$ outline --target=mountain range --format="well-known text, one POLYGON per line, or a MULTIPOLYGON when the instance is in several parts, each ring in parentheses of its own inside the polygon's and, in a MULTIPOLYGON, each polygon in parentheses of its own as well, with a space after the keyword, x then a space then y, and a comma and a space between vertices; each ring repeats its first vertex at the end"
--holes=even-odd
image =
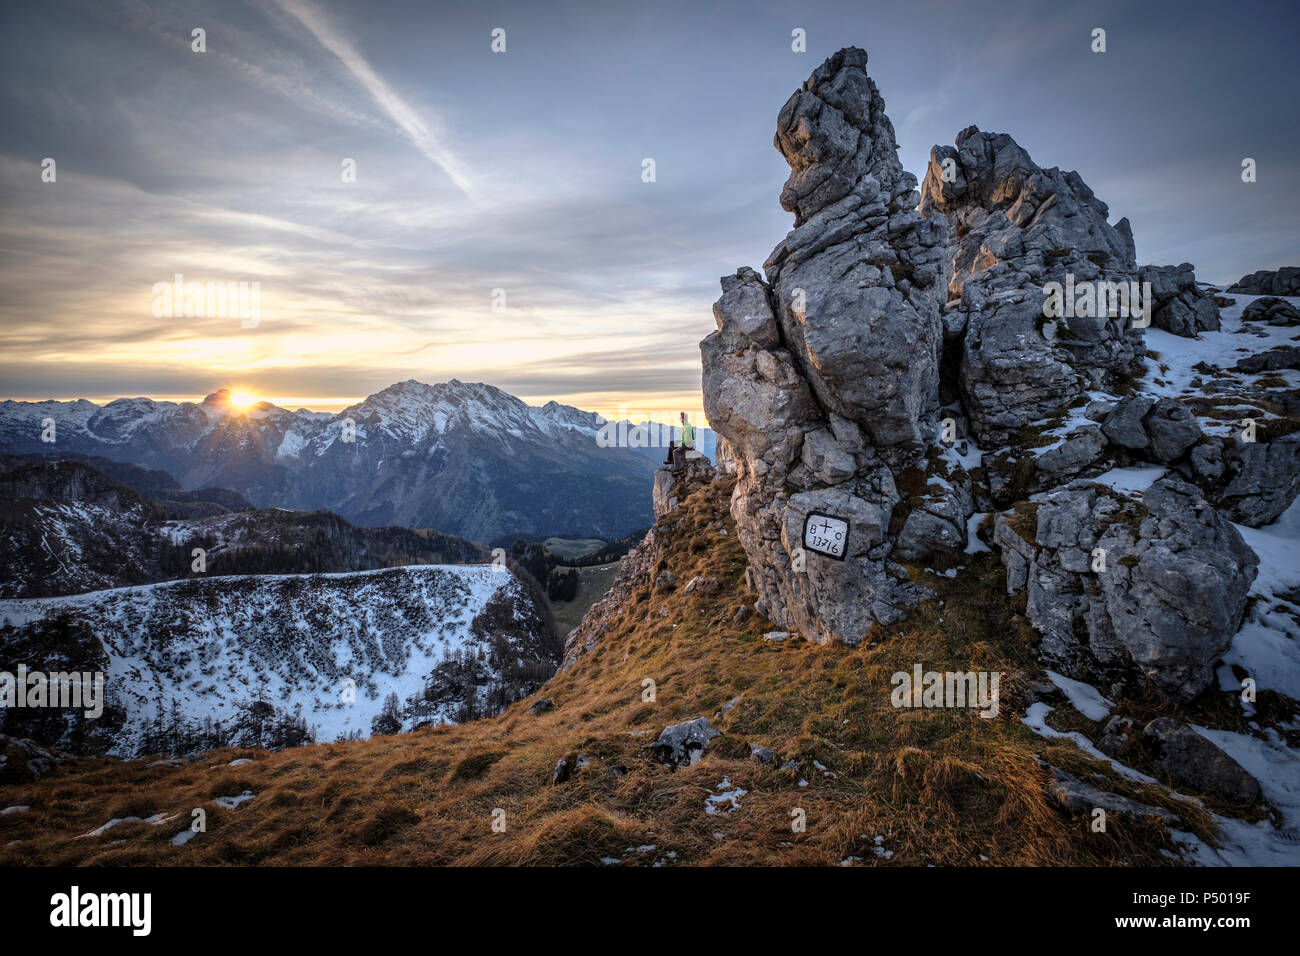
MULTIPOLYGON (((597 437, 606 421, 594 413, 553 402, 536 408, 494 386, 456 381, 429 385, 412 380, 394 384, 335 414, 282 408, 264 401, 239 409, 224 388, 197 402, 173 402, 139 398, 119 399, 102 406, 89 401, 0 402, 0 451, 17 454, 97 456, 172 475, 181 489, 222 488, 236 492, 257 506, 314 510, 325 507, 362 526, 400 525, 433 529, 487 543, 539 535, 616 538, 651 524, 646 487, 665 450, 661 447, 606 447, 597 437)), ((699 427, 696 446, 712 457, 713 432, 699 427)))

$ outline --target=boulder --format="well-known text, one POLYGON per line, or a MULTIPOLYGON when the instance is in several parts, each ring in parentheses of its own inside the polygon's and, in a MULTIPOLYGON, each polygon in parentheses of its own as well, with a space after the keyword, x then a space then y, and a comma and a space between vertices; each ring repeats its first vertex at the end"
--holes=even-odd
POLYGON ((1293 326, 1300 325, 1300 310, 1283 299, 1270 296, 1265 296, 1255 300, 1246 306, 1242 314, 1242 322, 1265 324, 1277 326, 1293 326))
POLYGON ((1151 443, 1143 425, 1143 421, 1148 412, 1153 408, 1156 400, 1143 396, 1128 396, 1119 401, 1103 423, 1102 429, 1111 442, 1124 448, 1136 451, 1142 451, 1151 443))
POLYGON ((1260 527, 1276 520, 1293 502, 1300 491, 1300 433, 1292 433, 1267 441, 1268 423, 1260 428, 1265 439, 1253 442, 1243 442, 1237 438, 1216 440, 1215 446, 1220 452, 1221 470, 1214 476, 1213 450, 1206 452, 1205 470, 1199 474, 1208 497, 1230 520, 1253 527, 1260 527))
POLYGON ((690 766, 698 762, 709 742, 720 735, 720 732, 712 728, 709 720, 704 717, 698 717, 691 720, 665 727, 651 748, 657 760, 675 767, 682 765, 690 766))
POLYGON ((1096 425, 1086 425, 1071 432, 1061 444, 1039 455, 1036 461, 1036 468, 1039 473, 1055 480, 1075 476, 1099 460, 1107 446, 1106 437, 1096 425))
POLYGON ((1151 721, 1143 728, 1143 739, 1152 752, 1152 762, 1156 775, 1170 784, 1213 795, 1232 802, 1255 803, 1261 798, 1261 789, 1257 780, 1223 751, 1191 728, 1171 718, 1163 717, 1151 721))
POLYGON ((1151 301, 1151 325, 1183 337, 1193 337, 1202 332, 1220 330, 1220 314, 1212 293, 1207 293, 1197 286, 1192 264, 1184 263, 1177 266, 1143 266, 1140 271, 1139 281, 1150 283, 1151 301))
POLYGON ((1151 461, 1166 463, 1177 460, 1202 437, 1200 426, 1191 410, 1176 400, 1164 398, 1158 400, 1145 396, 1129 396, 1120 400, 1103 422, 1102 430, 1111 442, 1151 461))
POLYGON ((1201 438, 1202 434, 1199 424, 1190 409, 1173 399, 1162 398, 1155 402, 1143 421, 1143 427, 1150 439, 1148 452, 1151 459, 1161 463, 1169 463, 1178 459, 1201 438))
POLYGON ((12 737, 0 733, 0 784, 30 783, 50 774, 68 758, 64 755, 46 748, 31 739, 12 737))
POLYGON ((1171 476, 1156 482, 1139 501, 1082 479, 1045 494, 1032 513, 998 514, 993 539, 1001 549, 1010 593, 1028 589, 1027 618, 1043 636, 1039 655, 1066 675, 1091 682, 1122 682, 1129 673, 1140 674, 1170 696, 1189 699, 1213 684, 1215 662, 1242 623, 1247 593, 1257 573, 1258 559, 1237 530, 1202 497, 1198 489, 1171 476), (1094 571, 1100 552, 1105 568, 1094 571))
POLYGON ((1300 369, 1300 347, 1290 346, 1279 346, 1261 353, 1246 356, 1235 363, 1235 370, 1251 374, 1286 369, 1300 369))
POLYGON ((1149 817, 1168 823, 1175 823, 1178 819, 1173 813, 1096 787, 1059 768, 1048 767, 1052 775, 1046 786, 1046 793, 1067 813, 1091 815, 1095 809, 1102 808, 1109 812, 1122 814, 1136 818, 1149 817))

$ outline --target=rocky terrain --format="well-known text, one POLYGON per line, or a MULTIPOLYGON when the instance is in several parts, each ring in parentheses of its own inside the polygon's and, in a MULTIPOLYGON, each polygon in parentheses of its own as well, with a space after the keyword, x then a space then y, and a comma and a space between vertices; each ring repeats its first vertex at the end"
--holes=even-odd
MULTIPOLYGON (((1294 685, 1266 666, 1279 651, 1293 674, 1300 663, 1293 620, 1278 637, 1282 646, 1237 648, 1232 668, 1224 663, 1254 599, 1286 604, 1293 594, 1252 592, 1261 560, 1242 534, 1287 514, 1300 490, 1300 442, 1293 306, 1282 299, 1233 300, 1197 283, 1192 265, 1138 267, 1130 223, 1109 223, 1109 210, 1076 172, 1038 166, 1009 134, 962 129, 954 147, 935 146, 921 190, 897 162, 893 131, 861 50, 846 49, 827 60, 779 112, 775 144, 793 170, 780 198, 796 222, 758 273, 746 267, 723 279, 714 332, 701 343, 705 407, 737 469, 731 507, 760 613, 815 642, 869 643, 934 592, 926 568, 959 575, 969 555, 992 547, 1006 566, 1009 593, 1027 593, 1026 616, 1041 638, 1037 656, 1067 679, 1099 685, 1106 695, 1191 700, 1209 689, 1294 685), (819 553, 806 528, 827 518, 846 531, 841 553, 819 553)), ((1290 291, 1290 270, 1244 279, 1239 291, 1290 291)), ((1264 736, 1291 732, 1294 716, 1264 736)))
MULTIPOLYGON (((651 515, 642 489, 664 454, 663 447, 604 447, 596 440, 603 418, 553 402, 534 408, 494 386, 454 381, 432 385, 411 381, 395 384, 336 414, 286 410, 264 401, 240 410, 223 389, 197 404, 121 398, 102 407, 90 402, 0 402, 0 452, 97 456, 172 475, 183 489, 231 488, 257 506, 332 510, 357 525, 429 528, 486 543, 505 534, 617 537, 647 526, 651 515), (46 420, 54 422, 53 442, 42 441, 46 420)), ((712 433, 700 428, 698 445, 710 452, 712 433)))

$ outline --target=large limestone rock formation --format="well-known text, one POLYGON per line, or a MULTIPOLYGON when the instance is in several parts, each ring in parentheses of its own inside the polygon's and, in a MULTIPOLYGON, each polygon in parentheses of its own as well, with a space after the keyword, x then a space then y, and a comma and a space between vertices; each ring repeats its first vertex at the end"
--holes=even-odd
MULTIPOLYGON (((711 424, 731 445, 738 477, 732 508, 761 610, 774 621, 818 641, 858 641, 874 622, 896 620, 923 592, 891 561, 891 519, 902 500, 893 477, 923 454, 936 425, 941 329, 939 312, 946 284, 946 221, 918 215, 915 177, 903 171, 883 101, 866 71, 867 53, 850 47, 825 61, 780 110, 774 142, 793 170, 780 196, 783 207, 795 214, 795 226, 765 262, 766 280, 748 267, 722 280, 723 295, 713 307, 718 329, 701 343, 705 407, 711 424), (803 551, 804 523, 811 512, 848 520, 850 530, 843 560, 803 551)), ((964 536, 964 514, 953 532, 964 536)))
POLYGON ((934 146, 922 189, 920 212, 927 217, 946 216, 951 230, 949 300, 945 316, 945 346, 960 371, 961 398, 971 426, 982 442, 1003 440, 1016 428, 1054 414, 1074 401, 1088 388, 1101 388, 1133 370, 1144 351, 1141 331, 1127 315, 1082 314, 1050 320, 1044 314, 1047 282, 1078 287, 1098 281, 1129 284, 1138 279, 1132 233, 1126 218, 1111 227, 1107 209, 1076 172, 1040 168, 1009 135, 983 132, 971 126, 957 136, 956 147, 934 146))
MULTIPOLYGON (((1141 282, 1127 221, 1109 225, 1107 209, 1076 173, 1038 167, 1009 136, 964 129, 955 148, 934 148, 922 196, 898 162, 893 132, 861 50, 847 49, 826 60, 780 110, 775 143, 793 169, 780 198, 796 225, 765 262, 765 276, 747 267, 725 278, 713 312, 718 329, 702 342, 704 407, 737 474, 731 505, 759 610, 781 627, 816 641, 859 642, 875 625, 893 623, 929 593, 914 573, 943 554, 950 561, 968 547, 972 514, 998 510, 994 536, 1013 592, 1028 590, 1028 619, 1043 636, 1039 653, 1065 674, 1122 689, 1136 682, 1184 699, 1210 686, 1216 661, 1240 625, 1258 559, 1216 505, 1249 524, 1272 520, 1296 495, 1300 436, 1247 446, 1206 435, 1191 405, 1172 398, 1132 394, 1145 352, 1141 325, 1132 314, 1078 312, 1048 322, 1045 285, 1141 282), (1087 480, 1115 464, 1160 463, 1174 472, 1134 499, 1087 480), (826 539, 844 543, 825 555, 807 533, 814 515, 826 539), (960 445, 963 422, 979 437, 983 461, 960 445), (1109 555, 1105 572, 1092 571, 1096 548, 1109 555), (940 437, 942 421, 952 418, 959 437, 940 437)), ((1155 309, 1188 334, 1213 325, 1190 267, 1148 267, 1155 309)))

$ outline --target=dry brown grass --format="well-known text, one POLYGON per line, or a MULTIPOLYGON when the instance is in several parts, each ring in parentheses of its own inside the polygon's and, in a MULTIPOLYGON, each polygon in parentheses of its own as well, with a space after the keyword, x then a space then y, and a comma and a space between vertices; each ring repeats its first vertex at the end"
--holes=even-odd
MULTIPOLYGON (((1157 823, 1115 820, 1107 834, 1089 834, 1084 820, 1062 814, 1044 793, 1045 772, 1036 755, 1078 774, 1108 773, 1071 746, 1035 737, 1017 719, 1040 672, 1032 659, 1033 632, 1004 592, 1001 566, 984 554, 956 580, 924 576, 941 597, 857 648, 761 640, 772 625, 753 615, 742 625, 730 621, 737 605, 754 602, 742 579, 745 561, 727 510, 728 486, 720 482, 695 493, 660 525, 670 543, 664 564, 682 584, 697 574, 716 576, 725 584, 717 594, 640 591, 611 622, 599 646, 540 690, 556 709, 533 716, 525 699, 494 718, 365 741, 316 745, 278 752, 222 751, 181 767, 146 768, 147 760, 78 759, 62 776, 0 789, 0 807, 30 803, 32 811, 0 817, 0 864, 593 865, 612 857, 625 864, 831 865, 853 855, 872 865, 1060 865, 1167 864, 1168 836, 1157 823), (920 662, 929 670, 1003 670, 1001 716, 989 721, 967 711, 895 709, 890 703, 890 675, 920 662), (648 758, 645 748, 665 725, 704 714, 723 732, 696 766, 670 770, 648 758), (725 777, 747 792, 734 813, 706 814, 704 801, 725 777), (99 837, 77 839, 110 817, 181 814, 168 825, 121 824, 99 837), (188 824, 192 808, 206 809, 208 830, 181 848, 167 842, 188 824), (747 756, 751 742, 801 762, 796 770, 764 765, 747 756), (558 787, 549 782, 559 758, 575 764, 580 753, 588 762, 558 787), (223 810, 211 800, 248 790, 257 796, 235 810, 223 810), (642 701, 642 679, 656 682, 656 701, 642 701), (790 829, 794 810, 806 812, 806 832, 790 829), (505 832, 493 832, 493 810, 505 811, 505 832), (741 699, 724 717, 713 716, 736 696, 741 699), (877 835, 892 858, 873 853, 877 835), (239 755, 253 758, 251 764, 228 766, 239 755)), ((1173 802, 1159 793, 1142 793, 1110 774, 1112 788, 1165 806, 1173 802)))

